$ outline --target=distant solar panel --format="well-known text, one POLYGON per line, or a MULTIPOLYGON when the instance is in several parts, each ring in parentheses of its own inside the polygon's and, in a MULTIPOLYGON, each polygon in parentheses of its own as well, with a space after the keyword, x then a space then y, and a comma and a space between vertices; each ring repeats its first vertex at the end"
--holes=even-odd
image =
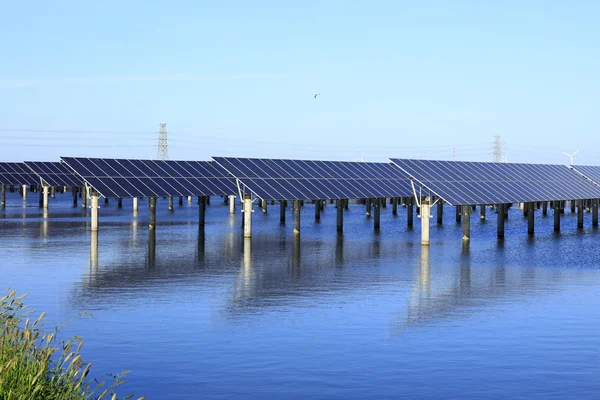
POLYGON ((260 198, 271 200, 303 200, 391 197, 412 196, 411 184, 406 175, 390 164, 385 163, 363 162, 323 161, 213 157, 216 162, 238 179, 252 192, 260 198))
POLYGON ((23 162, 0 162, 0 183, 7 185, 35 185, 40 184, 39 177, 34 174, 23 162))
POLYGON ((237 187, 234 179, 228 176, 226 172, 211 161, 172 161, 84 158, 61 157, 61 159, 88 183, 104 197, 150 197, 173 196, 229 195, 237 193, 237 187))
POLYGON ((25 164, 30 170, 41 178, 44 182, 46 184, 50 186, 67 186, 71 187, 78 186, 76 187, 83 186, 83 180, 73 172, 73 170, 63 163, 57 162, 34 162, 26 161, 25 164))
POLYGON ((452 205, 471 205, 558 200, 571 200, 600 198, 600 187, 594 185, 567 167, 559 165, 471 162, 395 159, 390 159, 400 169, 452 205))

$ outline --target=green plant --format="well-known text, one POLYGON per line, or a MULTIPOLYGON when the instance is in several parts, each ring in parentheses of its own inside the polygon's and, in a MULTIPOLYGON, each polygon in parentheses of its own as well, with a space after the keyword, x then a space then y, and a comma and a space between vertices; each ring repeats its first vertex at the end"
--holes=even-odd
MULTIPOLYGON (((92 364, 83 362, 80 351, 84 341, 76 335, 65 341, 57 343, 57 335, 64 326, 55 328, 52 332, 45 332, 42 328, 45 312, 40 314, 32 323, 30 317, 32 313, 23 302, 27 294, 18 297, 14 290, 0 299, 0 326, 2 330, 0 334, 0 400, 72 400, 105 399, 118 400, 115 388, 124 382, 124 377, 128 371, 113 376, 111 385, 87 378, 92 364)), ((134 395, 128 395, 123 399, 131 399, 134 395)))

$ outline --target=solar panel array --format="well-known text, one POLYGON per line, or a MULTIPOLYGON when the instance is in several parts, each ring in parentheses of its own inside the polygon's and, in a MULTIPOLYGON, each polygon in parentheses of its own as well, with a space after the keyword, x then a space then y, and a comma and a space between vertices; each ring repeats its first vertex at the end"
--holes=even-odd
POLYGON ((211 161, 174 161, 80 158, 62 157, 61 159, 67 164, 102 196, 107 197, 150 197, 173 196, 229 195, 237 193, 237 186, 234 178, 228 177, 226 172, 211 161))
POLYGON ((57 162, 32 162, 26 161, 25 164, 29 169, 43 180, 46 185, 53 186, 67 186, 72 187, 76 186, 78 187, 83 186, 83 180, 73 172, 73 170, 63 163, 57 162))
POLYGON ((274 200, 301 200, 363 198, 412 196, 412 188, 407 176, 394 166, 386 163, 294 160, 212 157, 216 162, 238 179, 252 192, 261 199, 274 200))
POLYGON ((571 200, 600 198, 600 188, 565 166, 559 165, 471 162, 395 159, 389 159, 400 169, 452 205, 469 205, 561 200, 571 200))
POLYGON ((0 184, 11 185, 36 185, 40 183, 39 177, 36 176, 24 163, 14 162, 0 162, 0 184))

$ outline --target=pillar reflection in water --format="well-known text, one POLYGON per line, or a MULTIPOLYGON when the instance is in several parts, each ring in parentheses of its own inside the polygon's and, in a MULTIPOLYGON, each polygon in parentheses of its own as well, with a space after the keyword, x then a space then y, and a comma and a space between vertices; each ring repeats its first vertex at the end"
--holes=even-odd
POLYGON ((154 268, 156 265, 156 230, 154 229, 150 229, 148 235, 148 241, 147 262, 147 266, 150 268, 154 268))
POLYGON ((343 233, 339 232, 337 236, 335 251, 335 266, 338 267, 343 267, 344 263, 344 242, 343 233))
POLYGON ((204 263, 205 259, 205 233, 203 229, 199 229, 198 232, 197 248, 196 255, 196 263, 204 263))
POLYGON ((41 229, 41 238, 45 240, 48 239, 48 228, 49 224, 48 219, 48 210, 44 209, 42 216, 43 220, 40 227, 41 229))
POLYGON ((91 232, 90 255, 90 276, 96 276, 98 272, 98 231, 94 232, 91 232))
POLYGON ((299 278, 301 275, 301 240, 299 235, 295 235, 293 238, 292 257, 292 270, 291 270, 293 278, 299 278))
POLYGON ((244 238, 241 259, 241 267, 236 280, 234 300, 239 301, 251 297, 252 293, 252 238, 244 238))

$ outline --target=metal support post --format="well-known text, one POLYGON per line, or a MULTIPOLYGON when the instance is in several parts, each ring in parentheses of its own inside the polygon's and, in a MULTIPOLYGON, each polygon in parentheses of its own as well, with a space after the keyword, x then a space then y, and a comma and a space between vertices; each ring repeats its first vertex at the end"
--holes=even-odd
POLYGON ((398 199, 397 197, 393 197, 392 200, 392 215, 396 216, 397 214, 398 203, 398 199))
POLYGON ((440 199, 438 199, 437 208, 437 224, 442 224, 443 222, 443 201, 440 199))
POLYGON ((44 209, 47 209, 48 207, 49 193, 49 186, 47 185, 43 185, 43 198, 42 205, 44 209))
POLYGON ((320 207, 321 200, 317 200, 315 203, 315 219, 316 221, 320 221, 321 211, 321 205, 320 207))
POLYGON ((206 196, 199 196, 199 227, 204 230, 206 211, 206 202, 207 204, 206 196))
POLYGON ((169 196, 168 201, 168 210, 170 211, 174 210, 174 200, 173 196, 169 196))
POLYGON ((561 201, 554 201, 554 232, 559 233, 560 231, 560 227, 561 221, 560 221, 562 206, 561 201))
POLYGON ((234 215, 235 213, 235 202, 236 196, 234 195, 229 195, 229 211, 230 215, 234 215))
POLYGON ((535 214, 535 202, 528 202, 527 204, 528 212, 527 217, 528 215, 528 234, 533 236, 535 228, 534 222, 535 214))
POLYGON ((584 202, 583 200, 579 200, 577 206, 577 225, 578 229, 583 229, 584 223, 584 202))
POLYGON ((486 207, 485 205, 481 205, 480 208, 480 220, 484 221, 486 218, 486 207))

